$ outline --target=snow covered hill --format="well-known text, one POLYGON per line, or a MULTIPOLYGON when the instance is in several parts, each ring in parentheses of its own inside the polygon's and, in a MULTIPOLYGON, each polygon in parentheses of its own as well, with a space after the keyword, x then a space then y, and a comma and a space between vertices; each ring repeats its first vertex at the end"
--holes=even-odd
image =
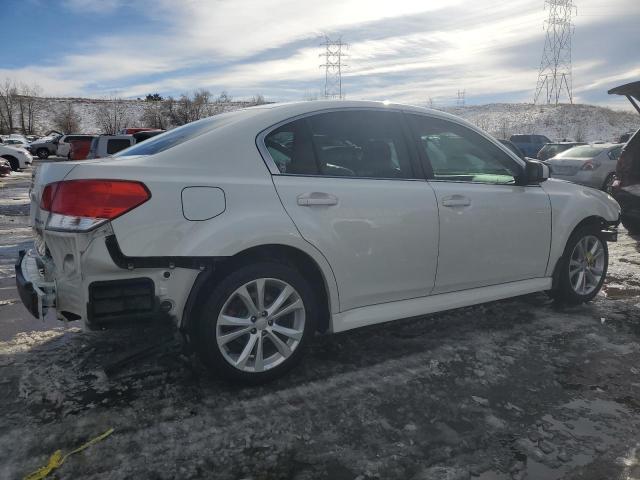
MULTIPOLYGON (((640 128, 640 115, 631 111, 617 111, 602 107, 582 104, 553 106, 549 105, 517 104, 488 104, 474 106, 442 108, 442 110, 462 117, 499 138, 506 138, 515 133, 531 133, 544 134, 553 140, 570 139, 584 141, 615 140, 623 133, 640 128)), ((37 131, 43 133, 54 128, 54 115, 70 102, 80 118, 80 130, 84 133, 101 133, 96 114, 99 105, 108 100, 80 98, 40 98, 39 102, 40 108, 36 119, 37 131)), ((145 126, 142 118, 146 102, 142 100, 125 100, 129 117, 128 126, 145 126)), ((252 105, 250 101, 225 102, 217 111, 228 111, 252 105)))
POLYGON ((631 111, 618 111, 592 105, 579 104, 547 105, 519 104, 489 104, 485 105, 447 108, 441 109, 464 118, 480 128, 499 138, 507 138, 516 133, 529 134, 533 133, 545 135, 555 141, 570 139, 578 141, 616 141, 621 134, 640 128, 640 115, 631 111))

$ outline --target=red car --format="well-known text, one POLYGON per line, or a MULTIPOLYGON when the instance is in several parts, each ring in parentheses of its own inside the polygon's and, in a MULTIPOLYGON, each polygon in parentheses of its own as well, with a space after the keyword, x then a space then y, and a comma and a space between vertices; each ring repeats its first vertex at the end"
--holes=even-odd
POLYGON ((82 139, 74 140, 69 141, 70 145, 69 160, 83 160, 87 158, 90 148, 92 142, 94 137, 87 137, 82 139))
POLYGON ((133 128, 127 128, 121 129, 118 133, 118 134, 123 135, 131 135, 139 132, 152 130, 156 130, 155 128, 141 127, 137 127, 133 128))

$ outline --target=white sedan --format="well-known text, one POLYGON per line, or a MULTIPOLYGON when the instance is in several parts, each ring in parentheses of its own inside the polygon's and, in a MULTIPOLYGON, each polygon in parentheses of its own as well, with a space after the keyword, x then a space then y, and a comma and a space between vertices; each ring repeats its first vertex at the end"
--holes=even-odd
POLYGON ((574 303, 591 301, 604 283, 608 261, 607 241, 614 240, 621 209, 607 193, 549 178, 548 168, 538 161, 521 160, 497 141, 459 118, 423 108, 371 102, 323 101, 261 106, 219 115, 180 127, 100 161, 45 164, 37 171, 32 192, 32 220, 37 236, 36 251, 21 253, 16 280, 24 303, 38 317, 54 306, 60 319, 81 321, 93 329, 166 315, 174 321, 206 365, 218 374, 251 382, 270 380, 295 365, 315 332, 339 332, 367 325, 546 290, 559 300, 574 303))
POLYGON ((33 162, 33 158, 29 151, 17 144, 8 144, 2 143, 0 146, 0 157, 8 161, 13 171, 29 167, 33 162))

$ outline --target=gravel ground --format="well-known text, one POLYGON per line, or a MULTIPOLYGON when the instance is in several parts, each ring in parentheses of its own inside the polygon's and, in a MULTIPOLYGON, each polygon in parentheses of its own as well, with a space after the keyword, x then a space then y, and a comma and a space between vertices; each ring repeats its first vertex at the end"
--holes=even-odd
POLYGON ((299 368, 283 379, 262 387, 242 388, 210 378, 199 365, 182 357, 169 327, 87 333, 49 317, 43 322, 32 319, 18 301, 12 278, 13 261, 21 245, 29 245, 27 188, 30 172, 0 180, 0 474, 0 478, 19 478, 45 464, 54 450, 68 451, 112 427, 116 430, 109 438, 70 458, 55 474, 56 478, 141 479, 372 479, 640 479, 640 342, 640 247, 637 240, 623 233, 618 243, 611 245, 611 268, 606 288, 591 304, 570 308, 554 305, 543 293, 327 336, 318 336, 299 368), (151 354, 117 370, 112 362, 141 347, 156 347, 151 354))

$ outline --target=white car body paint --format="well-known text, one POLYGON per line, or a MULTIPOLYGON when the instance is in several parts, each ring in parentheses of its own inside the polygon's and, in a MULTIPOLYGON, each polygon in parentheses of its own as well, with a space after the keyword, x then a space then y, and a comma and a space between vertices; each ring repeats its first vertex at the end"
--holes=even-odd
MULTIPOLYGON (((154 280, 157 299, 172 299, 171 315, 182 324, 184 307, 199 270, 175 267, 167 279, 162 268, 122 269, 116 265, 106 249, 104 238, 113 232, 125 257, 229 257, 262 245, 286 245, 306 253, 319 267, 329 296, 330 329, 335 331, 548 289, 553 270, 571 232, 584 219, 595 215, 611 223, 619 218, 619 205, 605 194, 586 187, 550 180, 538 186, 493 185, 410 180, 389 180, 280 175, 273 171, 256 144, 260 133, 285 120, 322 111, 355 108, 414 112, 455 122, 479 132, 476 128, 453 116, 416 107, 383 104, 375 102, 321 101, 255 107, 223 118, 214 130, 150 156, 127 156, 88 161, 44 165, 34 180, 32 212, 35 229, 46 227, 47 214, 37 208, 44 185, 58 180, 91 179, 134 180, 143 182, 151 193, 151 199, 94 231, 81 234, 44 231, 44 240, 49 247, 57 289, 57 309, 72 311, 84 319, 90 282, 145 276, 154 280), (297 202, 300 194, 328 193, 336 198, 336 205, 310 206, 297 202), (470 208, 443 209, 442 198, 453 195, 469 196, 470 208), (185 203, 184 192, 196 187, 199 191, 185 203), (213 201, 211 206, 199 206, 201 194, 213 201), (219 195, 208 192, 224 192, 224 209, 219 195)), ((493 139, 483 134, 522 167, 523 162, 493 139)))
POLYGON ((15 158, 18 162, 19 168, 22 169, 29 167, 33 162, 33 156, 23 147, 19 145, 8 145, 0 144, 0 157, 6 158, 11 157, 15 158))

